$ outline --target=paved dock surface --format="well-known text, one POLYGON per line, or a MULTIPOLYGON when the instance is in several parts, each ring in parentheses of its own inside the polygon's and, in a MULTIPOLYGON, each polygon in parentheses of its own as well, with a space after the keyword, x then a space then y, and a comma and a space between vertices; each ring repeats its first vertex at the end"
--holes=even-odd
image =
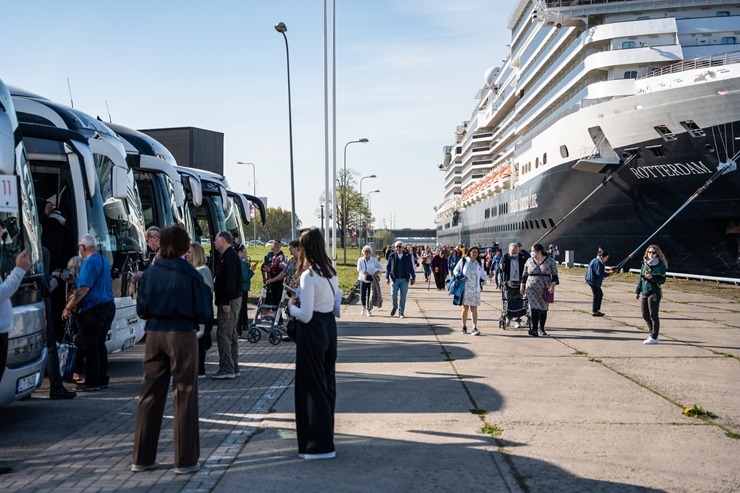
MULTIPOLYGON (((631 283, 612 278, 605 283, 604 318, 590 317, 590 289, 582 281, 582 271, 563 271, 548 318, 549 337, 530 338, 524 329, 501 330, 498 325, 501 308, 500 293, 487 284, 479 311, 481 336, 460 335, 459 308, 452 305, 450 296, 421 282, 410 289, 405 319, 391 318, 389 294, 372 318, 359 316, 359 306, 345 306, 339 324, 338 391, 336 421, 337 459, 307 462, 297 458, 293 409, 294 345, 241 342, 240 377, 232 381, 200 380, 201 450, 203 469, 190 477, 173 475, 171 407, 167 407, 158 458, 163 466, 148 473, 130 474, 133 422, 141 375, 142 345, 111 357, 112 389, 80 396, 72 401, 48 401, 43 388, 31 399, 0 408, 0 465, 11 465, 15 472, 0 477, 0 491, 108 492, 113 491, 397 492, 600 491, 740 492, 740 304, 705 295, 664 289, 660 345, 643 346, 646 333, 631 283), (706 420, 683 415, 684 408, 696 406, 717 416, 706 420)), ((215 349, 209 355, 210 371, 216 371, 215 349)))

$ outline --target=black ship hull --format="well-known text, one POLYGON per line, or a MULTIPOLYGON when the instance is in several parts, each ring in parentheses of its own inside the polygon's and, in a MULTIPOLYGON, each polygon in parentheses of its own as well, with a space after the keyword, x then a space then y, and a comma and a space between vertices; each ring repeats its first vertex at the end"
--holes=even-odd
POLYGON ((658 138, 614 149, 623 160, 636 153, 635 157, 603 186, 607 173, 616 171, 617 164, 597 174, 572 168, 576 161, 562 164, 515 188, 458 211, 456 224, 450 217, 438 222, 437 239, 440 244, 490 245, 497 241, 505 251, 508 243, 521 241, 527 249, 535 242, 558 245, 560 251, 573 250, 575 263, 587 263, 595 256, 598 246, 610 252, 609 264, 615 265, 635 252, 635 256, 625 264, 625 269, 638 267, 645 248, 640 246, 648 240, 661 246, 669 261, 669 270, 683 273, 740 278, 740 170, 732 171, 719 176, 655 236, 649 239, 680 207, 701 188, 719 167, 736 153, 740 135, 740 121, 704 129, 704 135, 681 134, 671 141, 658 138), (598 188, 591 198, 579 206, 580 202, 598 188), (572 212, 563 222, 552 228, 572 212))

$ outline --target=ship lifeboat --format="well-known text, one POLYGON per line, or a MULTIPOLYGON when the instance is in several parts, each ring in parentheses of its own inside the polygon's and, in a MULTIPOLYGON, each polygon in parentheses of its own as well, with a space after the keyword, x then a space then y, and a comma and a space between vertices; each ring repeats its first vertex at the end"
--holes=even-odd
POLYGON ((511 169, 509 166, 505 166, 502 170, 501 175, 501 189, 506 190, 510 189, 511 185, 511 169))
POLYGON ((497 169, 495 174, 493 178, 494 184, 494 192, 499 194, 502 190, 501 177, 502 169, 498 168, 500 169, 497 169))

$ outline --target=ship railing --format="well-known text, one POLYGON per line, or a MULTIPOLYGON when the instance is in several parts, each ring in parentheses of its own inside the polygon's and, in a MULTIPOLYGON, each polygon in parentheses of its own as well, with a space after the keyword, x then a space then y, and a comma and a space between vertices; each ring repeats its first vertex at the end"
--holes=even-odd
MULTIPOLYGON (((692 280, 711 282, 727 284, 740 285, 740 279, 728 277, 712 276, 691 274, 667 271, 665 275, 672 278, 692 280)), ((589 264, 573 263, 572 266, 579 268, 588 268, 589 264)), ((641 269, 633 269, 628 270, 629 273, 638 275, 641 273, 641 269)), ((566 263, 563 261, 558 263, 566 267, 566 263)), ((611 267, 606 266, 608 270, 611 267)))
POLYGON ((736 63, 740 63, 740 51, 733 52, 716 55, 711 55, 690 60, 675 63, 652 71, 645 75, 637 78, 642 79, 691 70, 702 68, 708 68, 736 63))
MULTIPOLYGON (((740 285, 740 279, 736 278, 723 277, 700 275, 672 272, 666 272, 666 276, 675 278, 695 280, 729 284, 740 285)), ((629 272, 638 275, 641 273, 641 269, 630 269, 629 272)))

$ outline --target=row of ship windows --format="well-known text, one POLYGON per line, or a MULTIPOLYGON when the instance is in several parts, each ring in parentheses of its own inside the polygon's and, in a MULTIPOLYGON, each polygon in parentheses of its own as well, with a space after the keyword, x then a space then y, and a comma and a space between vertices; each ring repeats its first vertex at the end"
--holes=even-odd
MULTIPOLYGON (((536 220, 538 219, 522 221, 506 224, 491 226, 477 230, 476 233, 497 233, 535 229, 547 229, 555 226, 555 222, 549 217, 547 221, 544 219, 536 220), (549 221, 549 227, 547 223, 549 221)), ((449 229, 453 224, 449 222, 444 224, 444 229, 449 229)))

